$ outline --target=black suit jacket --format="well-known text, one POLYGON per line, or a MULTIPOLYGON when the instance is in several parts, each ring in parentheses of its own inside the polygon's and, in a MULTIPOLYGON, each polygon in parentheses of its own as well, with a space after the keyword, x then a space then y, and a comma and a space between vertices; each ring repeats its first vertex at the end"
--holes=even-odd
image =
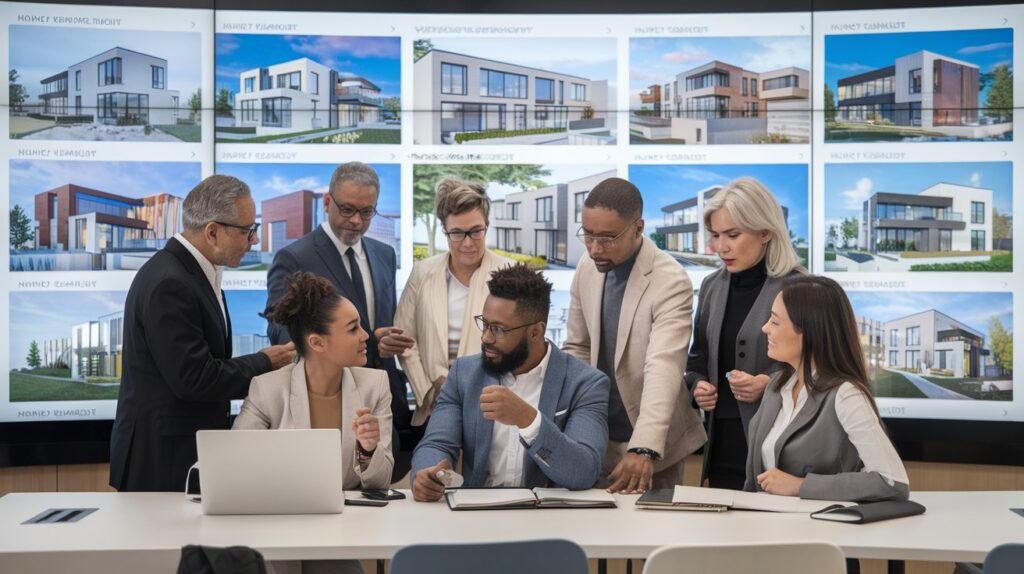
POLYGON ((252 377, 272 370, 270 359, 262 352, 232 359, 230 317, 226 323, 214 291, 195 258, 180 242, 173 238, 139 270, 133 281, 125 303, 122 378, 111 440, 110 485, 121 491, 183 491, 187 469, 197 460, 195 432, 202 429, 229 429, 229 400, 245 398, 252 377))
MULTIPOLYGON (((268 299, 266 309, 268 314, 275 303, 285 293, 287 277, 298 271, 306 271, 329 280, 344 297, 355 301, 354 287, 335 244, 322 227, 318 226, 315 230, 277 252, 267 275, 268 299)), ((392 326, 397 304, 397 296, 395 282, 397 259, 394 249, 384 243, 364 236, 362 240, 369 264, 375 299, 374 311, 376 328, 392 326)), ((395 428, 402 430, 410 428, 411 418, 407 397, 405 376, 398 370, 396 359, 381 359, 378 352, 377 342, 367 316, 361 314, 362 327, 371 336, 367 343, 367 367, 388 371, 392 400, 392 412, 395 428)), ((268 321, 268 336, 273 344, 288 343, 290 339, 286 327, 268 321)))

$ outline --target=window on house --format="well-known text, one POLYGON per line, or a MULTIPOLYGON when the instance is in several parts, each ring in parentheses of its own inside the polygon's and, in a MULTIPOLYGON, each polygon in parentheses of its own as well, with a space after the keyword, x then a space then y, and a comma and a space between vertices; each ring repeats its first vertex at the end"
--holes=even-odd
POLYGON ((466 95, 466 66, 445 63, 441 63, 441 93, 445 94, 462 95, 466 95))
POLYGON ((971 201, 971 224, 985 224, 985 211, 983 202, 977 202, 971 201))
POLYGON ((117 57, 102 62, 98 64, 98 85, 102 86, 109 85, 122 84, 122 58, 117 57))
POLYGON ((922 87, 922 83, 921 70, 919 67, 918 69, 910 70, 909 73, 909 92, 913 94, 921 93, 922 87))
POLYGON ((155 89, 166 89, 166 71, 164 67, 158 66, 151 66, 152 88, 155 89))

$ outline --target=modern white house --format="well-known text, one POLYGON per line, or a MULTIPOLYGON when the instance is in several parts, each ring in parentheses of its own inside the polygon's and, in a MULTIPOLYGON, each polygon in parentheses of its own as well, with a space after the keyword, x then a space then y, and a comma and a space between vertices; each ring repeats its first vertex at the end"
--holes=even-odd
POLYGON ((240 74, 239 90, 234 97, 234 113, 236 125, 240 127, 255 127, 257 136, 284 134, 330 128, 356 127, 363 124, 380 122, 383 102, 379 87, 364 78, 341 75, 336 71, 306 57, 265 67, 251 69, 240 74))
POLYGON ((863 248, 872 252, 917 251, 929 252, 972 251, 991 251, 993 247, 993 191, 989 189, 939 182, 916 194, 892 193, 876 193, 863 203, 859 242, 863 248))
POLYGON ((984 334, 969 326, 937 310, 931 309, 886 322, 882 325, 884 342, 884 356, 887 367, 899 370, 908 370, 925 374, 933 374, 954 377, 977 377, 985 375, 990 353, 984 347, 984 334))
POLYGON ((759 136, 774 136, 791 143, 806 143, 810 141, 810 71, 797 67, 787 67, 764 72, 757 72, 724 62, 715 60, 681 73, 655 91, 650 87, 641 95, 642 101, 654 104, 661 117, 632 116, 630 129, 648 140, 670 139, 682 141, 690 145, 725 144, 750 144, 759 136), (661 102, 651 100, 656 92, 661 102))
POLYGON ((43 93, 40 97, 44 114, 58 116, 92 116, 93 123, 114 124, 122 123, 164 125, 176 123, 180 113, 180 99, 178 90, 168 89, 168 60, 120 47, 115 47, 71 66, 67 69, 42 80, 43 93))
POLYGON ((570 123, 581 128, 602 128, 613 131, 608 119, 608 80, 596 80, 436 49, 420 58, 414 65, 414 109, 418 112, 415 116, 414 141, 418 144, 434 144, 451 143, 453 135, 461 132, 512 131, 539 128, 571 128, 570 123))
POLYGON ((586 251, 585 246, 575 236, 582 222, 583 204, 591 189, 600 182, 616 174, 614 169, 570 181, 533 190, 507 194, 505 198, 493 202, 494 221, 491 239, 491 247, 501 250, 541 257, 552 263, 575 266, 586 251))

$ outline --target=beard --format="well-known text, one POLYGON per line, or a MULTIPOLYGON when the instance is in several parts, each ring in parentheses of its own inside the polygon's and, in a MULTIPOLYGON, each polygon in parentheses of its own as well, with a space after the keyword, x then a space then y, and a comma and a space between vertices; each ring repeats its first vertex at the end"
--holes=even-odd
POLYGON ((495 360, 489 360, 485 355, 481 354, 482 366, 487 373, 497 376, 510 372, 524 364, 528 357, 529 353, 529 349, 527 337, 523 337, 520 343, 513 349, 507 353, 503 353, 492 345, 483 344, 481 348, 499 353, 499 358, 495 360))

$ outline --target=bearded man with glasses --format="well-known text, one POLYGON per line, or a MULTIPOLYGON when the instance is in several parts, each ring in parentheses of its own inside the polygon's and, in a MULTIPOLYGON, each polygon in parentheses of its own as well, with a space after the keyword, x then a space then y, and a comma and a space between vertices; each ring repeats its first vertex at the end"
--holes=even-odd
POLYGON ((487 283, 489 291, 481 314, 473 318, 480 331, 482 353, 455 359, 443 384, 424 436, 413 454, 413 498, 424 503, 441 499, 445 486, 439 473, 453 468, 461 452, 465 487, 533 487, 558 486, 573 489, 591 488, 597 479, 607 442, 607 407, 609 383, 606 375, 560 350, 545 338, 552 285, 538 272, 521 263, 494 271, 487 283))
POLYGON ((644 236, 643 199, 635 185, 621 178, 608 178, 592 188, 584 203, 581 227, 577 235, 586 246, 589 256, 581 260, 573 279, 565 351, 601 370, 612 382, 608 405, 609 441, 599 484, 611 492, 640 493, 652 488, 670 488, 681 482, 684 458, 705 443, 707 437, 683 379, 691 331, 693 286, 679 263, 644 236))
MULTIPOLYGON (((333 173, 329 187, 323 198, 324 222, 310 233, 277 251, 267 276, 268 297, 265 314, 269 316, 274 305, 286 291, 288 278, 298 271, 306 271, 329 280, 339 293, 355 305, 359 313, 361 326, 370 336, 367 342, 367 367, 388 371, 393 420, 395 428, 393 450, 398 454, 399 432, 410 428, 411 415, 406 396, 406 379, 397 366, 394 352, 385 351, 388 342, 391 348, 402 348, 402 341, 391 341, 391 332, 397 301, 396 285, 397 255, 391 246, 366 236, 375 215, 380 189, 379 177, 373 168, 361 162, 349 162, 338 167, 333 173)), ((274 344, 291 340, 284 325, 268 322, 268 336, 274 344)), ((395 478, 400 478, 408 470, 407 461, 404 467, 396 455, 395 478)))

